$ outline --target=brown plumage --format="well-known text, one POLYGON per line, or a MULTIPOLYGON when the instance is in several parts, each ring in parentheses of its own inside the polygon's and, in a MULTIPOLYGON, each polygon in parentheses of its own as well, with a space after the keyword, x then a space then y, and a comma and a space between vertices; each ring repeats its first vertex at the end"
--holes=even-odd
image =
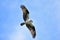
POLYGON ((21 5, 21 8, 23 12, 23 17, 24 21, 28 20, 29 18, 29 12, 25 6, 23 5, 21 5))
POLYGON ((29 19, 29 12, 25 6, 23 5, 21 5, 21 8, 23 12, 23 16, 24 22, 19 25, 24 26, 22 25, 26 24, 26 26, 30 31, 32 35, 32 36, 34 39, 36 35, 36 31, 34 25, 32 24, 32 20, 29 19))

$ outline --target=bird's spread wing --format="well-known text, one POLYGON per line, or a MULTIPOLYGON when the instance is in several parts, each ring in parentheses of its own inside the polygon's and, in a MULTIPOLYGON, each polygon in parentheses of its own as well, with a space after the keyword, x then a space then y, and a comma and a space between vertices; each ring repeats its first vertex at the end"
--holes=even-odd
POLYGON ((36 35, 36 31, 34 26, 31 22, 27 22, 29 23, 26 23, 27 28, 29 29, 33 37, 34 39, 36 35))
POLYGON ((35 38, 36 34, 36 31, 34 25, 33 26, 32 21, 29 21, 29 12, 25 6, 23 5, 21 5, 21 8, 23 12, 23 18, 25 23, 21 23, 21 26, 25 24, 26 24, 27 28, 29 29, 31 33, 33 38, 35 38))
POLYGON ((28 18, 29 20, 29 12, 25 6, 23 5, 21 5, 21 8, 23 12, 23 18, 25 22, 28 18))

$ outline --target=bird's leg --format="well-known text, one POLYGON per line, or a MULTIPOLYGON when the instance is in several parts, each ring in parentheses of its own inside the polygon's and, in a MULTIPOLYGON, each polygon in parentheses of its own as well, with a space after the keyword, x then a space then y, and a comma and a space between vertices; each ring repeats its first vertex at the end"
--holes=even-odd
POLYGON ((23 26, 25 23, 26 22, 23 22, 19 25, 23 26))

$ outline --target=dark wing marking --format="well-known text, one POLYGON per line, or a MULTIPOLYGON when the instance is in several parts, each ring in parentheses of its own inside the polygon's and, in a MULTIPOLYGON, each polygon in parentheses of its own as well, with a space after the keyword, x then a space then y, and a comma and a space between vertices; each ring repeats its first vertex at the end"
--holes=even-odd
POLYGON ((33 24, 29 22, 30 23, 26 23, 27 28, 29 29, 33 37, 34 39, 36 35, 36 31, 35 28, 33 24))
POLYGON ((21 5, 21 8, 23 12, 23 17, 24 21, 28 20, 29 18, 29 12, 25 6, 23 5, 21 5))

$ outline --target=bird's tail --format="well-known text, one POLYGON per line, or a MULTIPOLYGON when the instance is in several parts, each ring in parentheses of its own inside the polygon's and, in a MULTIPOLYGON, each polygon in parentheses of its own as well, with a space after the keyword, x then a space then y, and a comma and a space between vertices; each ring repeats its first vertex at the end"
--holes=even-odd
POLYGON ((19 25, 23 26, 25 23, 24 22, 19 25))

